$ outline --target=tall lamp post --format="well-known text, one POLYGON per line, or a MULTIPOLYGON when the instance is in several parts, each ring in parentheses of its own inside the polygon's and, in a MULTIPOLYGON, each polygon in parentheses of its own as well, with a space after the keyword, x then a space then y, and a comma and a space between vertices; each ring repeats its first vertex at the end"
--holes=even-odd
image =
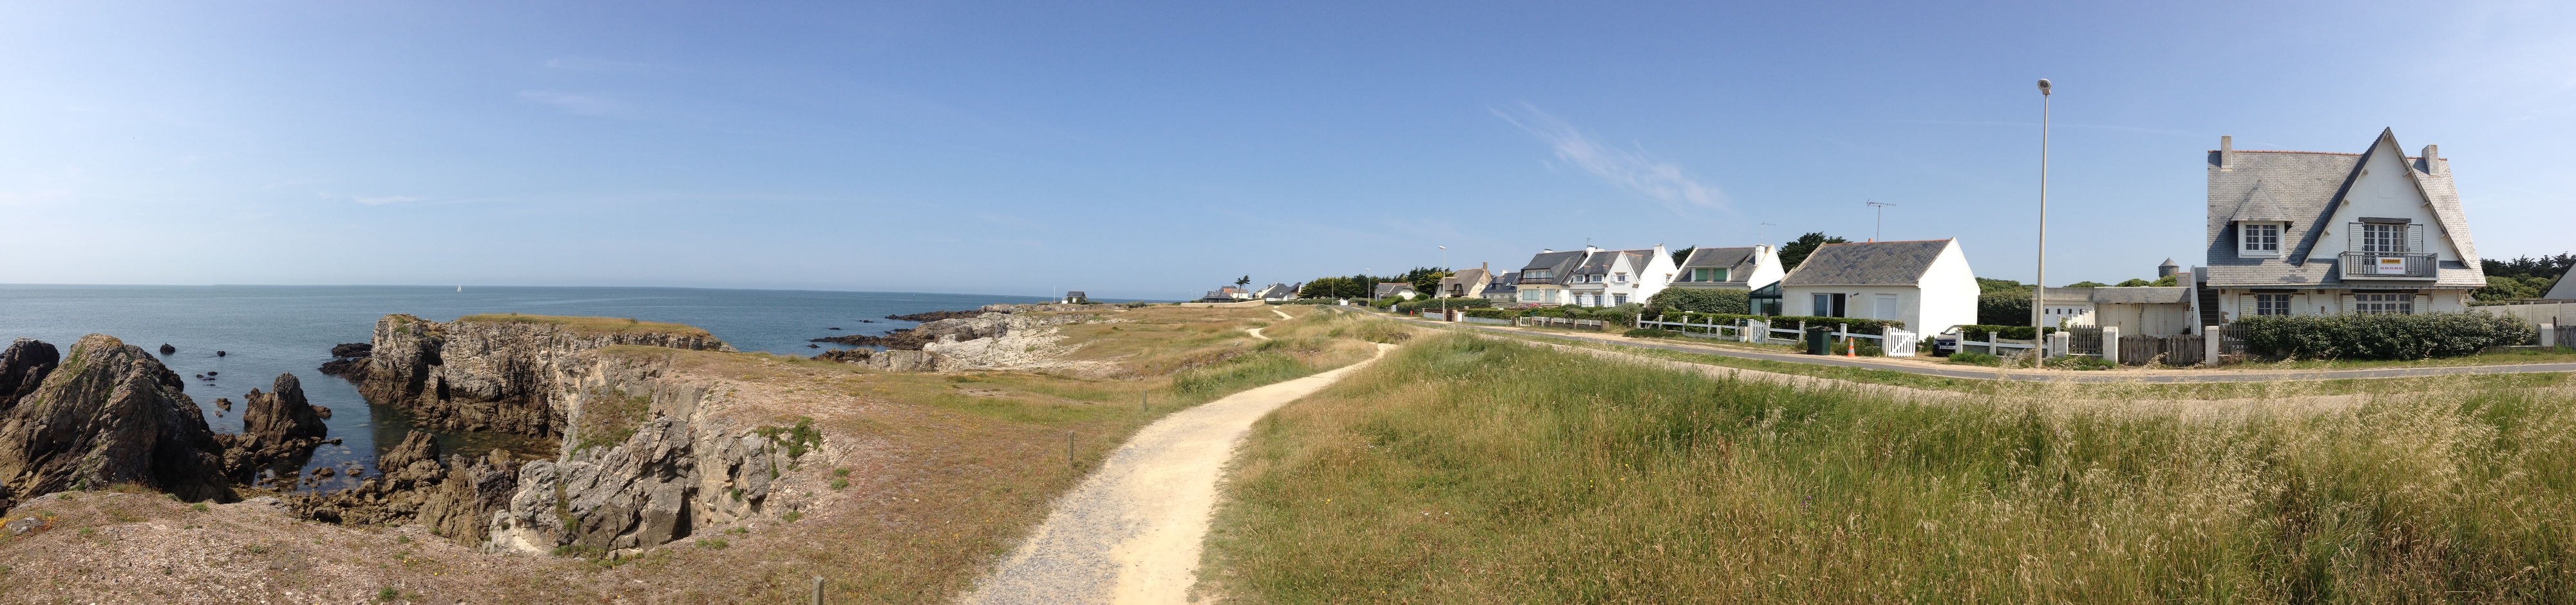
POLYGON ((2038 336, 2045 342, 2043 330, 2045 282, 2045 246, 2046 232, 2048 135, 2052 86, 2048 79, 2040 79, 2036 84, 2043 96, 2043 115, 2039 218, 2037 268, 2037 283, 2034 287, 2032 323, 2038 336))
MULTIPOLYGON (((1446 311, 1446 304, 1447 292, 1441 291, 1439 285, 1435 282, 1435 296, 1440 299, 1443 316, 1442 320, 1447 322, 1446 311)), ((1446 259, 1446 246, 1437 246, 1442 255, 1441 268, 1447 272, 1448 266, 1446 259)), ((1455 276, 1453 270, 1451 278, 1455 276)))

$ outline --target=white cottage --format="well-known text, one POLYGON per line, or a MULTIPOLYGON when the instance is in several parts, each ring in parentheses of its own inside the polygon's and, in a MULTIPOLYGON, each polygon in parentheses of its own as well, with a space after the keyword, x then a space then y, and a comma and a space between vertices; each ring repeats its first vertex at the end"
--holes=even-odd
POLYGON ((1935 334, 1976 321, 1979 286, 1955 239, 1831 244, 1820 246, 1781 280, 1786 315, 1868 318, 1902 320, 1906 330, 1922 334, 1935 334))
POLYGON ((2363 153, 2233 150, 2229 136, 2208 157, 2207 267, 2194 276, 2201 324, 2215 325, 2261 315, 2398 314, 2465 310, 2469 291, 2486 285, 2451 172, 2435 146, 2427 145, 2419 157, 2406 156, 2390 130, 2384 130, 2363 153))
POLYGON ((1744 247, 1693 248, 1678 268, 1680 274, 1670 287, 1690 289, 1756 290, 1775 283, 1785 274, 1774 247, 1767 245, 1756 245, 1744 247))

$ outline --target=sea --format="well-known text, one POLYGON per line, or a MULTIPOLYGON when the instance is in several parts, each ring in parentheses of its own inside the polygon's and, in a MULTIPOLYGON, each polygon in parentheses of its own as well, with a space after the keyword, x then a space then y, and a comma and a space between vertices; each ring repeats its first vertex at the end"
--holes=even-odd
MULTIPOLYGON (((269 389, 279 374, 294 373, 311 403, 332 409, 328 435, 343 441, 317 450, 301 471, 361 464, 369 477, 381 474, 375 460, 414 428, 403 410, 364 401, 352 383, 318 372, 335 344, 369 342, 377 318, 400 312, 443 323, 465 315, 492 313, 615 317, 685 324, 703 328, 740 350, 804 356, 849 346, 809 340, 847 334, 878 334, 918 324, 885 317, 939 310, 966 310, 989 304, 1045 302, 1043 298, 1020 296, 864 292, 603 287, 355 286, 129 286, 0 284, 0 342, 25 337, 44 341, 66 351, 86 334, 108 334, 152 353, 187 382, 186 390, 217 433, 239 433, 245 393, 269 389), (234 410, 217 409, 218 397, 231 399, 234 410), (169 355, 158 352, 165 342, 177 349, 169 355)), ((499 447, 523 456, 552 457, 539 441, 506 433, 438 432, 442 452, 480 454, 499 447)), ((345 474, 300 489, 335 490, 355 485, 345 474)))

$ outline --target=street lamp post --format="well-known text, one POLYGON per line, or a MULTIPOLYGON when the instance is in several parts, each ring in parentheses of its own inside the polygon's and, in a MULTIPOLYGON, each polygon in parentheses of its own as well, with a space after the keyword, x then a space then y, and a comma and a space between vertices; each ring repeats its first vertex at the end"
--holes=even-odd
MULTIPOLYGON (((1447 321, 1446 312, 1446 303, 1447 293, 1444 291, 1439 291, 1439 285, 1435 283, 1435 296, 1441 299, 1441 308, 1443 315, 1442 321, 1447 321)), ((1442 256, 1441 267, 1445 270, 1449 269, 1446 260, 1446 246, 1438 246, 1442 256)), ((1451 271, 1452 274, 1451 278, 1455 277, 1454 271, 1451 271)))
POLYGON ((2048 135, 2052 86, 2048 79, 2040 79, 2036 84, 2043 96, 2043 115, 2039 218, 2037 264, 2037 282, 2034 286, 2032 322, 2035 336, 2041 336, 2041 342, 2045 342, 2044 332, 2045 270, 2045 252, 2047 195, 2048 135))

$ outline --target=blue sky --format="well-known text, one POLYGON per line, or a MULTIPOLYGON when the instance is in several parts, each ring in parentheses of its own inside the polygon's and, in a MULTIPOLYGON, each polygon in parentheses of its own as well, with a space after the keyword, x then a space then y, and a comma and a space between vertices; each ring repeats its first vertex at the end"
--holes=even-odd
POLYGON ((1885 239, 1960 238, 1979 275, 2030 280, 2038 177, 2036 77, 2055 80, 2050 282, 2141 278, 2165 257, 2196 265, 2204 208, 2203 155, 2225 133, 2241 148, 2357 152, 2390 126, 2409 150, 2434 142, 2453 163, 2481 251, 2490 257, 2568 252, 2576 198, 2576 8, 2542 3, 1713 4, 1061 3, 782 4, 265 2, 237 4, 0 2, 0 248, 0 283, 637 285, 1038 294, 1069 288, 1109 297, 1178 298, 1245 274, 1264 282, 1435 264, 1517 266, 1540 248, 1775 244, 1806 231, 1870 238, 1870 199, 1887 203, 1885 239))

